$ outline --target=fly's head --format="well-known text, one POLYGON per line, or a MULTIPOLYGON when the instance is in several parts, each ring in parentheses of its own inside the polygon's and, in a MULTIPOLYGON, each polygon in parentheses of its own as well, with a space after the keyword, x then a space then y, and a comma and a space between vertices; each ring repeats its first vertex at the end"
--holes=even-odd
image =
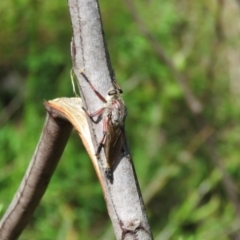
POLYGON ((112 101, 120 98, 122 93, 123 93, 122 89, 118 88, 113 88, 115 87, 111 88, 108 92, 106 99, 107 102, 111 102, 112 101))

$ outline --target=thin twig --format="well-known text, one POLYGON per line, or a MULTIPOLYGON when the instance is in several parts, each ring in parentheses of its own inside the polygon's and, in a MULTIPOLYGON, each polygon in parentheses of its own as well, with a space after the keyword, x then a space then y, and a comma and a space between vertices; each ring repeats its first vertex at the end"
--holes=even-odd
POLYGON ((71 123, 59 118, 55 114, 55 118, 48 114, 47 115, 45 123, 40 139, 28 168, 25 174, 20 186, 6 212, 0 222, 0 240, 16 240, 27 224, 46 190, 50 180, 62 154, 72 129, 71 123))

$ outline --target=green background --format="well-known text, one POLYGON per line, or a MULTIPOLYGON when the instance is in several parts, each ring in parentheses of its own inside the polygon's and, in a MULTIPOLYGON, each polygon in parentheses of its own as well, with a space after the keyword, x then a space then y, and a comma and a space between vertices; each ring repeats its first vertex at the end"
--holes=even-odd
MULTIPOLYGON (((240 73, 238 69, 240 60, 240 27, 240 13, 238 1, 215 1, 159 0, 135 1, 135 10, 128 1, 113 1, 101 0, 100 5, 106 40, 117 79, 124 92, 124 99, 128 109, 126 131, 138 178, 145 202, 154 237, 159 240, 172 239, 235 239, 240 233, 239 195, 240 173, 240 136, 240 73), (186 102, 186 94, 179 83, 179 75, 184 79, 184 85, 202 105, 202 112, 195 114, 186 102), (164 61, 158 53, 160 47, 170 61, 164 61), (224 175, 234 186, 222 183, 224 175)), ((70 44, 72 32, 67 1, 8 0, 0 2, 0 166, 0 216, 2 216, 18 187, 36 146, 45 120, 44 100, 73 96, 69 73, 71 69, 70 44)), ((48 189, 28 226, 20 237, 21 240, 40 239, 38 240, 115 239, 100 187, 91 163, 75 131, 73 132, 48 189)))

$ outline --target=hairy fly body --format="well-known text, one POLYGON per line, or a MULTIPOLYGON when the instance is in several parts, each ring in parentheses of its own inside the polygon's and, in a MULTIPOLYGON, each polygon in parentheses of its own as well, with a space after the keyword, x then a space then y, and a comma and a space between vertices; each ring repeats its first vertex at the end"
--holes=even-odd
POLYGON ((95 112, 93 113, 88 112, 84 107, 83 109, 86 113, 91 119, 94 123, 93 117, 97 116, 102 115, 103 121, 103 135, 96 152, 96 154, 98 157, 103 147, 107 161, 105 165, 105 173, 108 179, 112 179, 112 168, 114 164, 118 159, 120 153, 123 148, 125 137, 125 131, 124 129, 125 119, 127 112, 124 102, 121 98, 122 91, 119 86, 115 81, 114 83, 114 87, 109 90, 106 99, 98 92, 89 80, 85 74, 81 71, 80 73, 87 82, 98 97, 104 104, 104 106, 95 112))

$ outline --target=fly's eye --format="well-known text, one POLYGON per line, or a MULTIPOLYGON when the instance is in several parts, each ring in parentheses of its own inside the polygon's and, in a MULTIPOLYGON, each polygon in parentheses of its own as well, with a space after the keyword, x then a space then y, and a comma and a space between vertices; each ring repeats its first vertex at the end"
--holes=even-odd
POLYGON ((123 90, 122 89, 118 89, 119 93, 122 94, 123 92, 123 90))
POLYGON ((108 92, 109 97, 110 96, 118 94, 116 93, 118 92, 114 89, 108 92))

